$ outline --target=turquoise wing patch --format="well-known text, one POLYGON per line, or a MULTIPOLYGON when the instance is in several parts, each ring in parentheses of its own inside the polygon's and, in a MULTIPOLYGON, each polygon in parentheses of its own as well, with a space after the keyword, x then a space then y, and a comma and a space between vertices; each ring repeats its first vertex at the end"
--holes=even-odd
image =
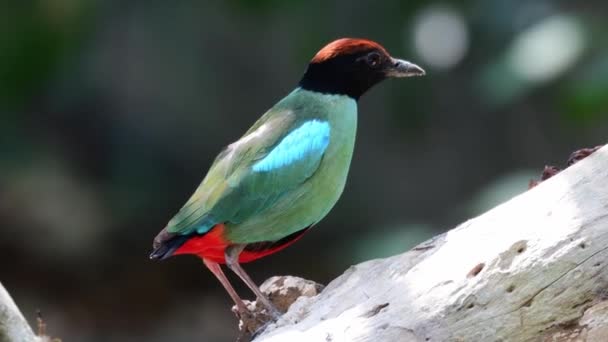
POLYGON ((292 164, 312 155, 322 155, 329 144, 330 134, 331 129, 328 122, 315 119, 304 123, 283 138, 265 157, 254 164, 252 168, 253 172, 269 172, 292 164))

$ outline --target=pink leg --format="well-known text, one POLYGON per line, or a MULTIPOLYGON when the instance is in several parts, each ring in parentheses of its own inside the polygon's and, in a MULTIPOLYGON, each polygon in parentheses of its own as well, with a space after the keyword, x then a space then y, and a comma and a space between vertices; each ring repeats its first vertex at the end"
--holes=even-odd
POLYGON ((232 286, 229 281, 226 277, 219 264, 204 258, 203 257, 203 261, 206 266, 217 278, 223 286, 230 296, 235 303, 240 316, 247 312, 249 312, 242 300, 232 286))
POLYGON ((225 257, 227 266, 253 291, 259 301, 261 301, 263 304, 276 319, 280 316, 279 312, 276 308, 261 291, 255 283, 244 270, 240 265, 238 261, 239 255, 242 251, 246 245, 234 245, 227 248, 225 252, 225 257))

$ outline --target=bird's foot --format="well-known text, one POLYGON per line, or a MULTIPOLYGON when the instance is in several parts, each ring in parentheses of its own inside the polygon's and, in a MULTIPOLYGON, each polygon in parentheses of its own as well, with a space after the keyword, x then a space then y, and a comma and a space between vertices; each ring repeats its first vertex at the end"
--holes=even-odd
POLYGON ((256 303, 256 307, 260 305, 264 308, 260 308, 265 314, 269 316, 274 320, 278 320, 281 316, 283 312, 282 312, 265 296, 262 297, 258 297, 255 303, 256 303))
POLYGON ((239 327, 241 334, 238 341, 244 342, 248 341, 245 337, 251 338, 261 333, 272 324, 281 324, 279 320, 285 311, 286 313, 290 307, 299 297, 313 297, 319 294, 322 290, 323 286, 315 282, 296 277, 286 276, 275 276, 264 282, 260 287, 261 292, 265 295, 265 300, 258 300, 254 302, 244 301, 246 308, 245 312, 239 312, 238 308, 234 305, 233 310, 240 320, 239 327))
POLYGON ((237 341, 241 342, 245 342, 249 341, 264 330, 267 326, 276 321, 281 315, 277 309, 273 307, 274 311, 271 311, 263 305, 257 302, 244 301, 247 310, 240 310, 235 305, 232 310, 239 320, 239 329, 240 333, 237 341))

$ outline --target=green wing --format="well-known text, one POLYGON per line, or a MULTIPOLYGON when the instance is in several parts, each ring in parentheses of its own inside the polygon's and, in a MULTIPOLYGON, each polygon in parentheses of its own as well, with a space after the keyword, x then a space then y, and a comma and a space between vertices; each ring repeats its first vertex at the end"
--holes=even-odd
POLYGON ((317 169, 329 141, 329 123, 318 120, 301 120, 290 110, 277 111, 270 110, 239 140, 225 148, 216 159, 199 187, 175 217, 168 223, 167 232, 181 234, 204 233, 218 223, 240 223, 255 214, 269 207, 286 192, 299 186, 312 176, 317 169))

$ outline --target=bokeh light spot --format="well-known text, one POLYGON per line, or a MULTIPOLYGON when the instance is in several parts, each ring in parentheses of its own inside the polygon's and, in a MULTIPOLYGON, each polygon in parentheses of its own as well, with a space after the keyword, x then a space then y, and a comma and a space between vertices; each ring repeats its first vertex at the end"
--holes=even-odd
POLYGON ((414 22, 413 39, 417 53, 423 60, 425 64, 438 69, 448 69, 454 66, 461 61, 466 54, 469 46, 469 32, 464 18, 459 12, 452 8, 443 6, 432 6, 421 11, 416 17, 414 22))
POLYGON ((570 16, 559 15, 543 20, 522 33, 517 37, 510 49, 508 56, 508 61, 513 71, 524 80, 531 82, 545 82, 558 76, 572 66, 582 54, 585 46, 585 34, 581 22, 570 16))

